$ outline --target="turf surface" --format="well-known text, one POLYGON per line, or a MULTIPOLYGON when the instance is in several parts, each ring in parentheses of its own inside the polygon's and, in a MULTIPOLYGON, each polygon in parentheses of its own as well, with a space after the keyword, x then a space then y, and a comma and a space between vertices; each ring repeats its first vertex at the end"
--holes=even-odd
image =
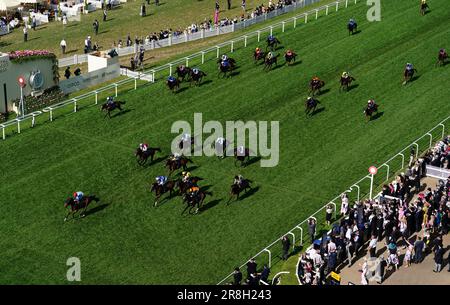
POLYGON ((214 284, 238 265, 316 210, 363 175, 369 165, 383 161, 449 114, 449 66, 438 68, 434 66, 439 48, 448 47, 448 22, 450 15, 444 0, 430 2, 432 12, 421 18, 415 0, 383 2, 381 23, 370 23, 365 20, 367 6, 363 3, 278 35, 284 46, 293 48, 300 56, 301 63, 264 72, 250 60, 253 44, 232 54, 239 64, 238 74, 227 80, 217 80, 215 64, 211 61, 202 67, 209 74, 206 83, 199 88, 188 88, 177 94, 170 93, 162 82, 119 96, 126 104, 127 111, 109 120, 102 117, 97 108, 88 108, 76 114, 57 118, 54 122, 32 129, 1 143, 0 156, 2 163, 0 192, 2 209, 0 246, 2 250, 0 283, 66 283, 66 259, 73 256, 80 257, 82 266, 82 283, 205 283, 214 284), (261 168, 257 162, 241 170, 236 168, 231 158, 219 161, 215 158, 194 157, 193 174, 206 178, 203 184, 215 195, 207 203, 203 212, 195 216, 180 216, 183 207, 179 198, 171 199, 157 209, 152 207, 153 197, 149 192, 149 185, 156 175, 167 173, 160 162, 144 169, 138 166, 133 157, 133 150, 144 138, 167 154, 174 135, 169 132, 175 120, 193 121, 193 112, 202 112, 204 120, 280 121, 280 164, 274 168, 261 168), (84 219, 64 223, 63 199, 75 190, 98 194, 101 200, 84 219), (303 107, 308 80, 316 74, 327 82, 325 93, 319 97, 324 109, 311 118, 304 118, 303 107), (240 201, 225 206, 231 178, 238 172, 255 181, 256 191, 240 201), (338 93, 338 79, 343 70, 349 70, 356 77, 358 86, 347 93, 338 93), (379 102, 381 115, 369 124, 365 122, 361 111, 370 97, 379 102), (406 62, 412 62, 419 71, 417 80, 407 86, 401 86, 402 71, 406 62), (345 25, 350 16, 357 19, 361 33, 349 38, 345 25))

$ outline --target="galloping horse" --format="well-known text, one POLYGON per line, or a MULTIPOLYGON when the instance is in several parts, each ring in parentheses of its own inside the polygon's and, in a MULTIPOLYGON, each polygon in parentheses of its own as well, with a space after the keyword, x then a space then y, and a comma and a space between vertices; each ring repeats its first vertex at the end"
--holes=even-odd
POLYGON ((403 77, 404 75, 403 85, 405 85, 412 80, 413 77, 415 73, 416 72, 418 71, 414 68, 410 69, 405 69, 404 73, 403 77))
POLYGON ((281 54, 276 54, 278 55, 273 56, 269 59, 267 56, 264 61, 264 66, 263 70, 271 70, 274 63, 277 67, 278 66, 277 59, 280 55, 281 54))
POLYGON ((356 34, 354 33, 357 32, 357 23, 354 21, 350 21, 352 22, 349 22, 347 26, 349 32, 349 36, 350 35, 356 34))
POLYGON ((86 210, 90 203, 94 201, 97 202, 99 201, 99 197, 98 199, 95 195, 91 195, 89 196, 85 196, 82 200, 82 201, 77 204, 74 199, 73 197, 70 197, 65 200, 64 208, 70 207, 70 209, 64 220, 65 221, 68 219, 69 215, 72 215, 72 219, 74 219, 75 215, 78 211, 82 210, 82 213, 80 214, 80 218, 85 216, 85 214, 86 210))
POLYGON ((378 105, 374 103, 372 107, 367 106, 365 109, 363 113, 365 114, 366 120, 368 122, 372 119, 372 115, 375 113, 378 113, 378 105))
POLYGON ((151 188, 151 192, 155 191, 155 196, 156 194, 154 205, 154 207, 156 207, 161 196, 166 193, 169 192, 169 197, 171 197, 175 187, 175 181, 171 180, 169 180, 163 185, 161 185, 156 182, 153 183, 151 188))
POLYGON ((122 101, 114 101, 110 103, 106 103, 102 104, 101 109, 101 111, 107 111, 104 118, 106 118, 107 115, 110 119, 111 117, 110 113, 114 110, 117 109, 119 109, 120 111, 124 110, 120 106, 126 103, 122 101))
POLYGON ((167 80, 167 85, 170 90, 174 93, 175 93, 175 91, 179 89, 180 85, 180 81, 176 78, 174 78, 170 80, 167 80))
POLYGON ((307 99, 305 103, 305 114, 308 115, 312 115, 316 109, 316 108, 320 103, 318 100, 311 97, 307 99))
POLYGON ((356 79, 349 75, 346 77, 341 76, 340 81, 340 92, 344 87, 347 92, 349 91, 349 88, 352 82, 356 80, 356 79))
POLYGON ((144 152, 139 148, 136 150, 135 155, 138 158, 137 161, 139 165, 144 165, 147 161, 149 157, 151 158, 151 162, 153 162, 154 156, 156 152, 161 152, 161 149, 159 148, 152 148, 150 147, 144 152))
POLYGON ((230 193, 230 197, 227 203, 227 206, 234 196, 236 196, 236 200, 238 200, 241 192, 244 191, 246 194, 247 190, 248 189, 252 189, 250 184, 251 184, 252 181, 247 179, 243 179, 240 185, 236 184, 233 184, 231 187, 230 193))
POLYGON ((295 52, 291 51, 290 52, 286 52, 284 56, 285 57, 285 61, 287 65, 291 65, 293 61, 294 62, 295 62, 297 54, 295 52))
POLYGON ((420 12, 422 16, 424 16, 426 12, 429 8, 428 3, 427 5, 426 1, 421 1, 420 8, 420 12))
POLYGON ((437 64, 438 66, 442 66, 445 65, 448 58, 448 55, 446 51, 444 50, 446 49, 441 49, 438 55, 438 60, 437 64))
POLYGON ((207 75, 206 73, 200 70, 199 69, 198 73, 194 73, 191 69, 190 76, 191 87, 193 83, 195 86, 199 86, 204 76, 205 78, 207 75))
MULTIPOLYGON (((228 73, 231 73, 235 68, 236 63, 234 59, 230 58, 228 58, 225 62, 220 59, 218 61, 219 67, 219 71, 218 76, 219 78, 222 73, 224 78, 227 76, 227 72, 228 73)), ((228 78, 230 75, 228 74, 228 78)))
POLYGON ((190 177, 189 181, 185 182, 181 179, 178 179, 176 182, 176 186, 179 190, 179 194, 182 195, 186 193, 189 189, 189 188, 197 186, 198 182, 199 181, 203 180, 203 178, 195 176, 191 177, 190 177))
POLYGON ((245 160, 247 159, 247 163, 250 159, 250 150, 247 148, 244 149, 244 153, 243 155, 239 153, 237 148, 235 148, 234 151, 235 161, 235 165, 236 167, 236 163, 239 161, 241 162, 240 166, 242 167, 246 162, 245 160))
POLYGON ((276 50, 277 46, 282 43, 280 42, 282 41, 279 41, 276 37, 272 37, 272 39, 268 38, 267 41, 267 43, 266 52, 269 48, 272 51, 276 50))
POLYGON ((261 50, 259 52, 255 51, 254 50, 253 56, 255 64, 256 63, 260 60, 262 59, 264 60, 266 56, 266 52, 265 52, 261 50))
POLYGON ((189 76, 192 70, 192 69, 183 65, 176 67, 176 73, 178 77, 177 78, 180 83, 185 80, 186 76, 189 76))
POLYGON ((182 215, 189 207, 189 213, 192 214, 196 214, 200 211, 199 210, 203 205, 203 203, 207 195, 213 196, 212 192, 202 190, 198 190, 200 191, 197 191, 196 195, 184 194, 183 198, 183 202, 187 204, 186 208, 183 210, 182 215), (195 209, 194 213, 192 211, 195 209))
POLYGON ((165 166, 169 168, 169 176, 176 170, 180 169, 181 167, 185 170, 187 169, 187 165, 188 163, 192 163, 194 162, 190 159, 182 155, 178 161, 170 159, 167 160, 165 166))
POLYGON ((324 87, 325 86, 325 82, 317 78, 313 78, 310 83, 310 93, 311 95, 315 95, 316 92, 321 93, 320 89, 324 87))

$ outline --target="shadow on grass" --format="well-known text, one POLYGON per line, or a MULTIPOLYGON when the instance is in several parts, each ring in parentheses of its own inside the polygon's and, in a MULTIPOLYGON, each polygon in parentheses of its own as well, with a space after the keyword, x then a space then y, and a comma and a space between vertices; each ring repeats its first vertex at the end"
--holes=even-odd
POLYGON ((308 117, 311 117, 316 115, 324 111, 325 109, 325 107, 320 107, 322 108, 318 108, 313 111, 308 117))
POLYGON ((111 118, 113 118, 121 116, 126 114, 134 110, 135 109, 126 109, 122 111, 115 114, 116 115, 111 116, 111 118))
POLYGON ((302 60, 298 60, 298 62, 296 59, 296 61, 289 65, 286 63, 284 64, 287 65, 288 67, 292 67, 297 65, 302 64, 302 60))
POLYGON ((250 158, 250 160, 245 163, 244 162, 244 167, 250 166, 251 165, 261 160, 261 156, 256 156, 252 158, 250 158))
POLYGON ((199 210, 199 212, 203 212, 208 210, 218 205, 223 199, 216 199, 214 200, 213 200, 209 202, 208 203, 203 205, 199 210))
POLYGON ((255 187, 245 193, 241 196, 239 197, 239 201, 241 201, 251 196, 257 192, 259 191, 260 187, 258 186, 255 187))
POLYGON ((91 215, 101 211, 109 206, 111 204, 102 204, 100 205, 99 205, 93 208, 86 211, 85 216, 91 215))
POLYGON ((376 114, 371 117, 370 121, 373 121, 379 119, 382 115, 383 117, 384 112, 377 112, 376 114))

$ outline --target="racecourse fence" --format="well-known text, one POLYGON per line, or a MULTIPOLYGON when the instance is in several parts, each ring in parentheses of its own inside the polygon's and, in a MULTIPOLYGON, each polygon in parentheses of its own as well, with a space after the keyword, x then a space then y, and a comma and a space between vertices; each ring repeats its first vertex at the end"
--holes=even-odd
MULTIPOLYGON (((194 64, 202 65, 207 61, 215 60, 220 56, 221 52, 233 52, 237 49, 242 48, 246 48, 249 43, 257 41, 260 42, 262 35, 281 33, 285 32, 287 27, 292 26, 295 30, 301 23, 306 24, 312 19, 317 19, 322 16, 326 16, 332 13, 333 11, 338 12, 340 7, 347 7, 351 3, 357 3, 358 0, 338 0, 317 8, 289 18, 272 25, 268 26, 214 46, 191 55, 143 72, 134 73, 130 73, 127 78, 105 86, 101 88, 79 96, 74 97, 47 107, 39 111, 35 111, 0 124, 2 139, 5 140, 8 134, 21 133, 24 128, 35 127, 37 123, 41 122, 44 115, 48 115, 48 120, 43 120, 53 122, 57 113, 67 113, 68 108, 72 112, 76 112, 85 105, 89 106, 98 105, 99 98, 114 94, 117 98, 119 88, 130 87, 137 89, 139 80, 154 83, 159 77, 171 75, 175 66, 183 63, 187 66, 194 64)), ((297 7, 304 7, 320 0, 303 0, 298 2, 297 7)), ((121 70, 121 75, 128 75, 127 71, 121 70)))
MULTIPOLYGON (((150 42, 149 44, 137 45, 121 48, 115 48, 119 56, 134 54, 138 51, 141 46, 147 51, 174 45, 221 35, 231 33, 268 20, 273 18, 319 2, 321 0, 298 0, 290 5, 284 6, 280 9, 276 9, 272 11, 259 16, 257 16, 251 19, 245 19, 242 21, 225 26, 217 26, 207 30, 204 29, 194 33, 187 33, 176 36, 169 35, 168 38, 150 42)), ((87 62, 87 54, 77 54, 70 57, 62 58, 58 60, 59 67, 74 65, 87 62)), ((350 0, 346 0, 346 7, 347 5, 350 0)))
MULTIPOLYGON (((349 202, 356 200, 358 201, 368 196, 370 187, 371 174, 368 174, 353 184, 346 190, 331 200, 314 213, 301 222, 296 225, 290 230, 264 248, 239 267, 244 268, 250 259, 262 258, 268 265, 270 269, 273 264, 281 261, 281 238, 286 235, 291 236, 293 240, 290 255, 302 249, 304 245, 304 232, 308 233, 308 220, 311 218, 315 219, 317 227, 316 231, 317 233, 320 225, 325 222, 325 215, 324 210, 331 204, 334 210, 334 221, 339 220, 338 213, 338 209, 340 212, 341 196, 346 192, 349 197, 349 202), (295 244, 298 240, 298 245, 295 244)), ((423 153, 432 148, 433 141, 438 141, 445 136, 446 125, 450 125, 450 115, 428 131, 405 147, 392 157, 377 167, 378 171, 374 177, 374 181, 373 185, 379 188, 383 183, 387 182, 408 165, 411 161, 416 159, 423 153)), ((434 167, 433 175, 429 175, 428 171, 433 169, 429 166, 427 166, 427 175, 442 179, 444 179, 450 175, 450 171, 434 167)), ((233 277, 233 273, 231 273, 221 280, 218 285, 224 284, 233 277)), ((379 196, 378 192, 373 192, 376 196, 375 197, 379 196)), ((316 236, 323 235, 316 233, 316 236)), ((321 230, 325 232, 329 230, 321 230)))

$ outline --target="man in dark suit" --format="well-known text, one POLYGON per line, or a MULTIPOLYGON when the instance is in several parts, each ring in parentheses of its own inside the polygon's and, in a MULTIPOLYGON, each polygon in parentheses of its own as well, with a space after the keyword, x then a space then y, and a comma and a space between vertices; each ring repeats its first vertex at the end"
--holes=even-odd
POLYGON ((256 274, 257 270, 257 264, 253 258, 248 261, 246 265, 247 265, 247 278, 250 278, 251 274, 256 274))
POLYGON ((234 281, 233 280, 233 285, 241 285, 242 278, 242 274, 239 268, 240 267, 236 267, 233 273, 233 277, 234 281))
POLYGON ((423 252, 425 245, 425 244, 420 236, 419 236, 417 240, 414 244, 414 250, 415 254, 414 257, 414 261, 416 264, 422 262, 423 258, 423 252))
POLYGON ((291 244, 291 243, 288 237, 285 235, 284 237, 283 235, 281 242, 282 240, 282 247, 283 253, 282 258, 283 260, 287 260, 289 251, 291 244))
POLYGON ((229 11, 231 8, 231 0, 227 0, 228 8, 229 11))
POLYGON ((260 280, 264 281, 264 282, 268 283, 269 273, 270 275, 270 268, 266 265, 268 264, 264 264, 263 270, 260 275, 260 280))

